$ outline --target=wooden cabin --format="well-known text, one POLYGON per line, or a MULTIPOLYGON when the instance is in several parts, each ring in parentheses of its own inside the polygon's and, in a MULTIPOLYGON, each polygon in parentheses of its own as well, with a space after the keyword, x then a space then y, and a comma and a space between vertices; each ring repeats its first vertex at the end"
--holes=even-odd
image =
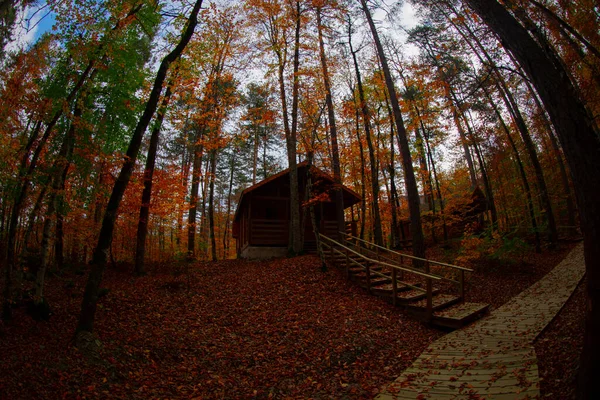
MULTIPOLYGON (((286 255, 288 251, 290 216, 290 185, 289 168, 246 189, 242 193, 235 213, 233 225, 233 236, 237 241, 236 247, 238 258, 266 258, 286 255)), ((310 170, 312 178, 313 203, 315 207, 316 219, 319 224, 319 232, 332 236, 337 236, 336 208, 333 178, 313 165, 310 170)), ((305 213, 307 214, 304 232, 304 249, 315 249, 315 238, 305 197, 308 167, 307 162, 303 162, 298 165, 299 192, 301 205, 300 210, 301 224, 305 213)), ((351 207, 362 200, 360 196, 349 188, 342 186, 344 209, 351 207)), ((356 223, 347 223, 347 230, 353 228, 352 233, 356 233, 356 223)))

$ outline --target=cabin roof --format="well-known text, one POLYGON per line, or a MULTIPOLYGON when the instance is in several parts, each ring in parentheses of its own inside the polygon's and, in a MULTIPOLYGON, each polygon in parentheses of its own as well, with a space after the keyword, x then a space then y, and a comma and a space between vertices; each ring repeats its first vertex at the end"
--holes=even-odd
MULTIPOLYGON (((244 202, 245 197, 250 193, 261 187, 265 186, 289 174, 289 168, 286 169, 263 180, 243 190, 238 203, 234 217, 234 221, 238 219, 240 211, 244 202)), ((345 197, 349 197, 354 200, 348 203, 344 202, 344 209, 362 201, 361 196, 351 189, 343 185, 342 184, 342 189, 345 194, 345 197)), ((329 175, 317 167, 312 164, 311 170, 319 175, 319 177, 332 183, 334 183, 334 179, 329 175)), ((299 170, 304 170, 308 165, 308 161, 304 161, 296 165, 299 170)))

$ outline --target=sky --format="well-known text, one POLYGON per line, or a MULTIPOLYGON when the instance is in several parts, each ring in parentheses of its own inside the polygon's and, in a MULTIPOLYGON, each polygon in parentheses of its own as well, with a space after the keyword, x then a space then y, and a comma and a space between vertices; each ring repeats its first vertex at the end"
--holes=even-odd
MULTIPOLYGON (((26 47, 31 44, 36 40, 44 33, 51 30, 54 23, 54 15, 48 11, 45 7, 33 6, 29 6, 19 12, 13 32, 13 40, 7 46, 6 50, 16 50, 26 47)), ((399 25, 406 29, 411 29, 419 22, 416 16, 414 7, 408 2, 404 2, 401 9, 399 25)), ((381 11, 376 12, 375 19, 385 20, 385 14, 381 11)))
POLYGON ((40 37, 43 33, 51 30, 54 23, 54 16, 45 9, 43 7, 40 11, 39 7, 31 7, 29 6, 24 9, 19 10, 13 32, 12 36, 13 40, 6 45, 6 50, 13 51, 24 48, 31 44, 40 37))

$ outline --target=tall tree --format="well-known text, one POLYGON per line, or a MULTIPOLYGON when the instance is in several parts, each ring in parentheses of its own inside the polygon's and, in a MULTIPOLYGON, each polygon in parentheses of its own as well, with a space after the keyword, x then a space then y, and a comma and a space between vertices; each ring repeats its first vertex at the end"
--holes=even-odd
POLYGON ((595 381, 595 377, 600 376, 600 289, 600 248, 597 244, 600 240, 600 206, 594 189, 600 186, 600 165, 597 161, 600 157, 600 136, 595 129, 579 93, 569 78, 558 55, 540 45, 509 11, 495 0, 467 0, 467 2, 482 19, 500 38, 504 46, 510 51, 526 73, 536 89, 552 121, 560 140, 572 174, 581 218, 581 228, 584 238, 584 248, 587 276, 587 289, 588 299, 586 317, 586 327, 580 369, 580 397, 592 399, 600 397, 600 388, 595 381))
POLYGON ((316 5, 317 26, 319 43, 319 53, 325 90, 325 97, 328 113, 328 117, 331 141, 331 146, 333 173, 333 177, 336 184, 335 191, 336 214, 338 229, 338 239, 343 242, 344 238, 342 234, 345 230, 342 184, 338 143, 338 138, 334 107, 333 103, 331 86, 323 36, 323 28, 322 17, 324 0, 317 0, 316 5))
MULTIPOLYGON (((352 40, 352 29, 351 21, 348 19, 348 42, 357 80, 357 86, 361 113, 369 155, 371 178, 372 199, 371 204, 371 210, 373 221, 373 232, 374 240, 377 245, 383 245, 383 236, 381 222, 381 216, 379 204, 379 183, 378 166, 375 154, 375 150, 373 145, 371 123, 371 117, 362 81, 361 72, 358 63, 356 52, 353 47, 352 40)), ((357 138, 361 147, 361 162, 364 163, 362 156, 362 142, 360 137, 357 138)), ((364 222, 360 225, 364 228, 364 222)), ((361 239, 363 231, 361 227, 361 239)), ((356 132, 360 133, 357 127, 356 132)), ((357 116, 357 125, 358 123, 358 114, 357 116)), ((363 211, 363 218, 365 214, 363 211)))
POLYGON ((424 238, 422 230, 420 210, 420 202, 408 140, 408 137, 404 125, 397 94, 385 53, 369 8, 367 4, 367 0, 360 0, 361 6, 367 20, 377 51, 379 59, 384 75, 389 97, 392 106, 404 172, 406 193, 407 193, 410 216, 411 226, 410 225, 413 248, 413 254, 417 257, 425 257, 425 247, 424 238))
POLYGON ((166 91, 157 114, 155 124, 152 130, 143 176, 144 182, 144 187, 142 192, 136 239, 135 262, 134 267, 136 275, 141 276, 145 274, 144 257, 145 257, 146 241, 150 212, 150 205, 153 182, 153 178, 160 134, 161 129, 165 114, 171 97, 173 83, 172 81, 167 84, 166 91))
POLYGON ((99 291, 107 261, 109 248, 112 241, 116 218, 118 209, 132 174, 144 134, 157 108, 164 82, 171 64, 181 55, 191 38, 198 23, 198 14, 202 5, 202 0, 197 0, 194 5, 187 20, 184 30, 178 43, 172 51, 164 57, 160 65, 150 94, 143 113, 139 120, 130 142, 123 165, 114 186, 105 211, 101 229, 91 264, 91 269, 83 296, 81 311, 76 331, 77 334, 84 332, 92 333, 99 291))

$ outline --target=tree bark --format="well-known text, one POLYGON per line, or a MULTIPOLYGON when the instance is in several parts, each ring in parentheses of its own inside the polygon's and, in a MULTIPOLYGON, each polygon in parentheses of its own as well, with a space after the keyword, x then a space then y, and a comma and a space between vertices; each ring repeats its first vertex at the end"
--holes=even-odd
POLYGON ((188 19, 185 29, 179 42, 173 50, 163 58, 159 68, 148 100, 143 113, 135 129, 126 153, 125 161, 113 188, 109 201, 106 208, 97 245, 94 252, 90 272, 84 293, 79 320, 76 330, 76 334, 80 332, 93 332, 93 326, 98 298, 98 293, 102 280, 113 235, 118 209, 134 168, 144 134, 157 108, 164 81, 170 66, 181 54, 190 40, 198 22, 198 14, 202 4, 202 0, 197 0, 188 19))
POLYGON ((394 84, 383 48, 375 25, 370 12, 367 6, 366 0, 361 0, 362 9, 367 19, 375 44, 384 75, 386 85, 392 106, 402 161, 405 177, 405 183, 408 201, 410 216, 413 253, 416 257, 425 258, 425 246, 421 223, 419 195, 413 168, 407 134, 404 126, 399 103, 394 84))
POLYGON ((211 245, 211 255, 212 261, 217 261, 216 237, 215 233, 214 206, 214 189, 216 176, 217 156, 217 149, 212 149, 210 153, 210 166, 209 187, 208 210, 209 236, 210 241, 211 245))
POLYGON ((323 29, 321 17, 321 7, 317 7, 316 12, 321 65, 325 90, 325 98, 327 106, 331 141, 331 147, 333 172, 333 176, 335 184, 335 193, 336 215, 338 230, 338 241, 342 242, 346 239, 342 232, 345 232, 344 209, 340 163, 336 122, 333 102, 332 98, 330 81, 323 39, 323 29))
POLYGON ((197 229, 197 213, 199 197, 198 193, 199 189, 203 155, 203 145, 201 141, 203 138, 204 125, 198 128, 194 138, 193 151, 192 172, 192 176, 190 202, 190 207, 188 213, 188 248, 187 257, 190 261, 196 258, 195 245, 195 238, 197 229))
MULTIPOLYGON (((351 34, 349 29, 348 41, 353 59, 355 71, 357 78, 357 86, 359 94, 360 108, 362 115, 363 122, 369 155, 371 178, 371 186, 373 198, 371 204, 371 210, 373 221, 373 232, 374 240, 377 245, 383 245, 383 236, 381 224, 381 219, 379 205, 379 182, 377 161, 374 154, 374 150, 372 142, 371 125, 371 121, 369 109, 366 100, 362 83, 362 79, 355 52, 352 45, 351 34)), ((359 142, 362 148, 362 144, 359 137, 359 142)))
POLYGON ((148 230, 149 214, 153 181, 153 176, 161 128, 165 113, 170 99, 173 82, 169 82, 155 121, 155 125, 152 131, 143 177, 144 181, 144 187, 142 193, 141 204, 138 221, 135 258, 135 272, 137 276, 142 276, 146 274, 144 262, 147 234, 148 230))
MULTIPOLYGON (((468 43, 479 59, 483 64, 486 60, 493 72, 495 79, 495 83, 508 111, 516 125, 524 144, 534 169, 537 182, 542 210, 548 223, 548 237, 551 247, 555 247, 557 240, 557 230, 551 202, 540 162, 537 155, 537 151, 533 142, 527 126, 516 101, 496 64, 477 36, 467 25, 462 24, 469 35, 469 39, 458 27, 448 15, 447 18, 468 43)), ((458 15, 457 10, 450 6, 454 13, 458 15)), ((539 245, 536 241, 536 249, 540 250, 539 245)))
POLYGON ((300 209, 299 186, 296 155, 298 115, 299 85, 299 60, 301 19, 300 2, 296 0, 294 46, 293 69, 292 102, 292 118, 291 129, 286 141, 290 174, 290 210, 291 222, 290 226, 291 236, 291 247, 292 253, 297 254, 301 252, 303 247, 300 216, 300 209))
POLYGON ((482 19, 501 39, 504 45, 515 57, 534 85, 552 121, 560 140, 571 171, 576 192, 582 233, 584 238, 584 248, 587 276, 587 289, 588 299, 584 340, 579 376, 579 397, 586 399, 600 398, 600 389, 595 378, 600 375, 600 284, 600 206, 596 191, 600 184, 600 137, 587 113, 584 102, 555 54, 550 54, 531 37, 528 32, 504 7, 494 0, 467 0, 467 2, 482 19))

